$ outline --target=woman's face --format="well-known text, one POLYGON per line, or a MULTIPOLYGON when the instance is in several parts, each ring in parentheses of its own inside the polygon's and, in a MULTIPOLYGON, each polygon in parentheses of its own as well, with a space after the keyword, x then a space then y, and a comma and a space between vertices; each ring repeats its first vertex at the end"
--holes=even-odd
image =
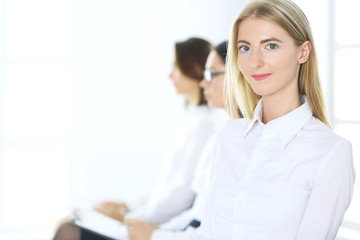
POLYGON ((304 62, 304 54, 303 47, 310 42, 306 42, 300 46, 296 46, 294 39, 281 27, 271 22, 251 16, 240 22, 237 40, 238 57, 237 61, 239 69, 242 73, 254 92, 264 98, 274 96, 279 97, 283 99, 290 94, 298 94, 298 75, 300 64, 304 62))
MULTIPOLYGON (((223 92, 224 82, 224 74, 219 74, 213 77, 211 82, 207 81, 209 80, 204 79, 200 82, 200 86, 204 89, 204 96, 209 106, 215 108, 224 108, 223 92)), ((211 51, 207 59, 206 66, 206 70, 210 71, 211 72, 223 72, 225 71, 225 67, 222 58, 218 55, 216 51, 211 51)))
POLYGON ((187 76, 181 71, 177 65, 178 64, 174 64, 169 76, 173 83, 175 87, 178 94, 190 95, 191 94, 195 92, 199 91, 199 82, 187 76))

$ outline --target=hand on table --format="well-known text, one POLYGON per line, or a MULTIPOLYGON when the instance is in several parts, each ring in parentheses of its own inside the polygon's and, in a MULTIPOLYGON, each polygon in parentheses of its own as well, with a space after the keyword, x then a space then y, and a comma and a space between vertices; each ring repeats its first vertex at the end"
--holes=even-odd
POLYGON ((121 222, 124 222, 124 218, 127 212, 128 212, 128 208, 125 202, 115 202, 107 201, 105 202, 101 202, 97 204, 94 206, 94 210, 100 213, 112 218, 121 222))

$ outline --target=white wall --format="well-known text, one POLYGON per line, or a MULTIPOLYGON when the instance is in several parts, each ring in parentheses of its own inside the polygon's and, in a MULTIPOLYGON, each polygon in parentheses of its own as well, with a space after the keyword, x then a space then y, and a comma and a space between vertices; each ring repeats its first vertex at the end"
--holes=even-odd
MULTIPOLYGON (((0 93, 0 158, 0 169, 13 179, 26 173, 29 179, 38 176, 40 182, 46 174, 38 174, 42 169, 32 162, 38 156, 26 157, 23 161, 34 168, 17 171, 17 164, 13 164, 17 175, 5 168, 4 160, 7 164, 12 161, 3 157, 8 148, 15 147, 21 148, 25 144, 31 146, 41 144, 47 147, 47 142, 71 147, 71 157, 70 197, 72 202, 83 201, 90 203, 102 199, 134 196, 152 188, 161 165, 163 149, 175 126, 182 120, 183 99, 176 95, 168 76, 171 67, 174 43, 195 36, 205 38, 215 44, 227 39, 233 18, 246 0, 91 0, 0 0, 0 10, 3 14, 0 18, 0 93), (9 116, 7 109, 26 113, 12 118, 20 121, 12 124, 14 130, 31 129, 33 141, 10 141, 5 136, 10 124, 6 120, 9 116), (53 135, 51 129, 53 122, 60 122, 66 119, 65 127, 71 126, 71 130, 59 135, 60 141, 46 138, 53 135), (20 74, 21 85, 11 79, 12 73, 20 74), (9 103, 12 98, 19 101, 20 109, 16 109, 9 103), (46 65, 65 65, 55 72, 46 65), (13 64, 22 65, 11 72, 13 64), (17 71, 24 65, 29 71, 17 71), (66 110, 71 104, 72 108, 71 114, 66 110), (30 104, 30 110, 25 106, 23 102, 30 104), (33 116, 36 111, 40 112, 40 116, 33 116), (19 85, 24 91, 18 92, 19 85), (28 78, 29 73, 37 72, 28 78), (43 104, 47 99, 50 104, 43 104), (49 124, 42 128, 42 123, 49 124), (39 136, 39 128, 43 135, 39 136), (36 70, 33 65, 39 65, 36 70), (53 99, 48 94, 54 94, 53 99), (66 122, 71 118, 71 123, 66 122)), ((329 81, 333 42, 329 42, 333 29, 329 28, 329 1, 295 0, 307 15, 312 26, 319 57, 321 75, 328 101, 332 96, 333 84, 329 81)), ((58 154, 55 160, 59 162, 52 167, 52 172, 59 171, 46 186, 35 186, 30 180, 25 187, 52 190, 39 197, 38 205, 20 206, 15 214, 5 203, 12 203, 12 209, 17 209, 17 202, 8 197, 6 201, 0 198, 0 216, 7 210, 14 221, 20 219, 25 210, 42 206, 43 212, 54 207, 42 204, 49 199, 60 198, 58 203, 63 201, 62 197, 56 195, 59 186, 67 185, 67 162, 62 165, 64 173, 60 172, 62 155, 58 154), (64 184, 57 180, 59 175, 64 177, 64 184)), ((25 224, 17 223, 10 230, 23 230, 34 219, 29 215, 25 224)), ((5 192, 6 183, 0 182, 0 192, 5 192)), ((53 158, 50 153, 43 156, 43 162, 53 158)), ((18 197, 14 199, 22 203, 23 197, 18 197)), ((33 195, 31 203, 36 203, 37 199, 33 195)), ((40 214, 39 219, 50 222, 40 214)), ((61 194, 66 191, 66 187, 62 187, 61 194)))
POLYGON ((136 195, 150 189, 155 182, 162 160, 162 151, 173 129, 181 119, 183 107, 183 99, 176 95, 168 76, 173 58, 173 48, 175 41, 181 41, 193 36, 202 37, 216 44, 228 38, 229 30, 233 19, 242 6, 244 1, 236 0, 201 0, 197 1, 189 0, 176 1, 160 0, 149 1, 115 0, 81 0, 75 2, 73 11, 74 21, 73 31, 74 41, 73 49, 74 87, 73 95, 75 102, 73 110, 73 143, 72 200, 76 201, 83 200, 91 202, 106 198, 119 198, 136 195))

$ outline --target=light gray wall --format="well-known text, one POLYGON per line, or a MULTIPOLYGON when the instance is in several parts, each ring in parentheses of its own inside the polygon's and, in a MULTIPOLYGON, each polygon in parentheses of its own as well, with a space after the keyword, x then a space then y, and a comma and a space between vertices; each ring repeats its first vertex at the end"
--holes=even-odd
POLYGON ((162 151, 175 126, 182 120, 183 99, 176 95, 168 76, 172 63, 174 42, 184 40, 189 37, 195 36, 204 38, 216 44, 228 38, 230 26, 234 17, 243 5, 244 0, 185 0, 179 1, 157 0, 152 1, 112 0, 101 1, 89 0, 74 1, 74 25, 73 29, 74 41, 74 57, 73 61, 74 73, 73 145, 72 176, 72 200, 95 201, 106 198, 118 198, 136 195, 150 189, 155 182, 162 160, 162 151))
MULTIPOLYGON (((174 42, 194 36, 202 37, 216 44, 228 38, 232 21, 246 1, 242 0, 185 0, 179 1, 157 0, 150 1, 112 0, 101 1, 97 0, 80 0, 74 2, 74 25, 73 29, 74 43, 73 54, 74 78, 73 145, 72 198, 93 201, 105 198, 119 198, 138 194, 150 189, 154 185, 162 160, 162 152, 172 131, 181 120, 184 99, 176 95, 168 76, 172 64, 174 42)), ((325 91, 328 87, 327 74, 328 58, 327 54, 329 31, 327 27, 328 11, 317 11, 323 6, 327 6, 324 0, 315 3, 308 1, 296 1, 308 17, 312 27, 319 58, 321 74, 325 91)))

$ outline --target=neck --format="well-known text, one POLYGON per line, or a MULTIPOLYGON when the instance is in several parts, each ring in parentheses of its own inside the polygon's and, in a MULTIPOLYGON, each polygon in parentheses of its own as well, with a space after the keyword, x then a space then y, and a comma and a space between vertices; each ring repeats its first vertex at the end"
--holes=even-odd
POLYGON ((195 106, 200 104, 201 98, 201 93, 200 89, 196 88, 190 93, 186 94, 186 97, 187 103, 191 105, 195 105, 195 106))
POLYGON ((297 108, 301 105, 301 102, 299 94, 291 94, 293 95, 285 96, 271 96, 263 97, 262 102, 262 119, 263 123, 267 123, 288 113, 297 108))

